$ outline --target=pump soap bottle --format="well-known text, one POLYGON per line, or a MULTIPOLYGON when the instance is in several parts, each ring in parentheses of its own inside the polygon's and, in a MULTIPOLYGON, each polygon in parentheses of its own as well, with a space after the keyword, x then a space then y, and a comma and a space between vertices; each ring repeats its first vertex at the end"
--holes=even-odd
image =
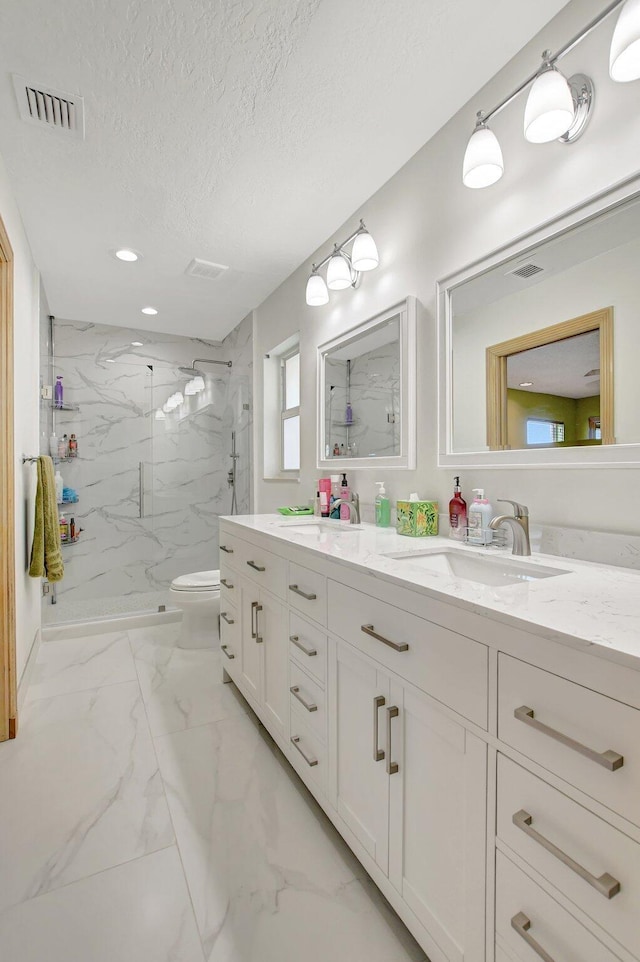
POLYGON ((390 527, 390 502, 386 495, 386 491, 384 482, 375 482, 379 489, 376 495, 375 502, 375 513, 376 525, 380 527, 390 527))
POLYGON ((491 543, 493 536, 493 531, 489 527, 489 523, 493 515, 493 509, 489 502, 484 495, 484 489, 473 489, 475 497, 469 509, 468 532, 468 540, 470 544, 485 545, 491 543))
POLYGON ((457 475, 455 479, 453 498, 449 501, 449 537, 455 540, 464 541, 467 535, 467 505, 461 494, 460 479, 457 475))

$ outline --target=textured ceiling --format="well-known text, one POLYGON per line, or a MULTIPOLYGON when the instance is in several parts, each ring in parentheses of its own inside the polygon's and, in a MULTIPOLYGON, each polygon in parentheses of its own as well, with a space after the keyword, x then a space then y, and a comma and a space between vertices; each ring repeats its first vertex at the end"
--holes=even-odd
POLYGON ((0 11, 0 144, 53 313, 64 317, 220 339, 280 283, 427 140, 565 4, 566 0, 291 0, 1 0, 0 11), (86 139, 82 141, 19 121, 10 75, 14 71, 34 82, 85 97, 86 139), (184 277, 184 269, 194 256, 231 266, 217 282, 184 277), (141 250, 145 258, 133 266, 115 261, 108 252, 119 245, 141 250), (146 303, 158 307, 159 315, 149 318, 139 313, 146 303))

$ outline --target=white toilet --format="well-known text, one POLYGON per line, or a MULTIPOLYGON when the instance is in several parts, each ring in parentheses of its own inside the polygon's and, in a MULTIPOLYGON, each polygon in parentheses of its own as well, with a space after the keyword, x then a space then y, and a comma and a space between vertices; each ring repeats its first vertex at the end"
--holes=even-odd
POLYGON ((172 581, 170 589, 170 598, 171 604, 182 610, 182 622, 180 636, 178 646, 186 649, 219 648, 220 573, 218 569, 182 575, 172 581))

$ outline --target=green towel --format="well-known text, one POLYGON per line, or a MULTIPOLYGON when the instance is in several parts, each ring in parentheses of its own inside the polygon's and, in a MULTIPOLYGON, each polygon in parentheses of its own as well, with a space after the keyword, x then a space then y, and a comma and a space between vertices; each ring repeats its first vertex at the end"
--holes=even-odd
POLYGON ((58 515, 53 460, 47 456, 41 456, 37 463, 37 482, 34 531, 29 576, 36 578, 46 577, 51 582, 61 581, 64 575, 64 567, 62 557, 59 519, 58 515))

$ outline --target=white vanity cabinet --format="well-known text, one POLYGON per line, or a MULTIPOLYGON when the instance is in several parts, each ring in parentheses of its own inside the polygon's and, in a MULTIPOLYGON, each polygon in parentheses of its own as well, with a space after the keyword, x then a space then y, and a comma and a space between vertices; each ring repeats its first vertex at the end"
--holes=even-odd
POLYGON ((338 558, 296 542, 258 530, 240 520, 221 524, 221 574, 227 582, 221 593, 223 665, 360 861, 433 962, 620 962, 640 962, 640 777, 640 675, 632 670, 517 627, 447 600, 445 592, 425 592, 397 579, 394 583, 367 573, 367 550, 359 563, 353 533, 341 534, 350 556, 338 558))

